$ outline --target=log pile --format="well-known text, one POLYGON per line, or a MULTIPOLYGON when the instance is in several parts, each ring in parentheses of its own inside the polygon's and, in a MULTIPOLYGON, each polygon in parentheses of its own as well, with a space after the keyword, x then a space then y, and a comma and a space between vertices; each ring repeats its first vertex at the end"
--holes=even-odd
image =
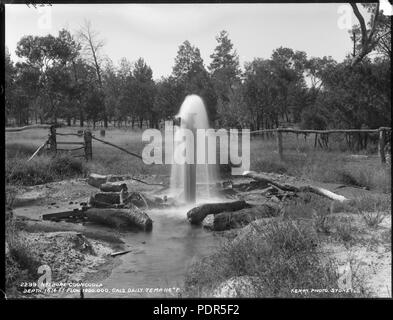
POLYGON ((227 181, 220 183, 221 193, 230 198, 243 198, 245 192, 249 202, 253 204, 253 196, 266 199, 265 203, 261 204, 258 200, 252 206, 244 201, 245 200, 210 204, 204 204, 196 207, 188 211, 187 218, 191 224, 201 224, 205 228, 216 231, 220 231, 243 227, 255 220, 277 217, 282 211, 284 201, 298 196, 302 193, 312 193, 335 201, 344 202, 351 201, 343 196, 335 193, 323 188, 297 181, 287 182, 283 183, 277 181, 282 179, 273 178, 265 174, 248 171, 243 176, 254 179, 251 182, 242 180, 237 182, 227 181))
MULTIPOLYGON (((128 193, 126 184, 121 184, 118 192, 109 191, 107 192, 99 192, 91 196, 89 200, 90 209, 86 211, 87 220, 93 222, 116 228, 127 229, 137 229, 145 231, 152 231, 152 219, 141 209, 149 207, 148 202, 142 194, 136 192, 128 193)), ((115 190, 105 186, 113 186, 105 182, 105 184, 100 185, 100 190, 115 190)), ((154 199, 149 199, 150 204, 154 203, 154 199)))
POLYGON ((308 185, 297 186, 290 184, 282 184, 274 181, 262 173, 258 173, 251 171, 247 171, 242 174, 262 183, 269 185, 277 189, 283 193, 290 193, 309 192, 314 193, 321 196, 329 198, 329 199, 341 202, 350 201, 346 197, 332 192, 326 189, 319 187, 308 185))
POLYGON ((43 215, 44 220, 56 221, 79 222, 87 221, 96 223, 111 227, 132 230, 138 229, 145 231, 152 231, 152 220, 143 210, 166 203, 164 199, 144 195, 138 192, 133 192, 129 193, 126 183, 115 183, 119 181, 124 181, 124 177, 120 176, 105 176, 91 173, 88 179, 88 183, 93 186, 100 189, 100 191, 90 196, 88 203, 81 210, 77 209, 65 212, 43 215))

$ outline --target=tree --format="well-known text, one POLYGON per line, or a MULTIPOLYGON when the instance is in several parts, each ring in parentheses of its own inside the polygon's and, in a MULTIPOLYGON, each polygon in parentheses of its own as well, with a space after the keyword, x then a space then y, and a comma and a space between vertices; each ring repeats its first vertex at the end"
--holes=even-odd
POLYGON ((16 78, 16 73, 17 71, 11 59, 11 57, 8 49, 6 46, 5 59, 5 121, 7 125, 7 123, 10 115, 12 115, 13 109, 12 107, 14 103, 15 99, 14 90, 14 86, 16 78))
POLYGON ((80 126, 83 127, 86 116, 86 100, 90 89, 92 85, 96 83, 96 76, 95 69, 90 65, 85 62, 82 58, 78 57, 72 64, 72 71, 73 75, 71 85, 74 90, 74 97, 75 105, 77 110, 75 114, 79 115, 80 126))
POLYGON ((241 72, 239 64, 239 58, 235 49, 233 49, 233 45, 226 30, 222 30, 216 38, 218 44, 214 50, 213 54, 210 57, 212 60, 208 68, 211 74, 215 87, 217 95, 224 103, 229 101, 229 94, 240 80, 240 76, 241 72))
POLYGON ((375 34, 376 34, 376 40, 377 38, 375 49, 384 59, 389 60, 391 59, 391 53, 392 55, 391 48, 391 17, 389 16, 384 15, 380 15, 378 21, 375 34))
MULTIPOLYGON (((104 45, 104 41, 98 38, 99 34, 93 30, 90 21, 86 21, 84 27, 80 30, 79 35, 83 50, 87 57, 89 63, 94 67, 96 72, 98 85, 101 92, 100 96, 105 100, 104 90, 103 86, 102 73, 102 68, 103 58, 101 54, 102 49, 104 45)), ((107 128, 108 124, 107 109, 106 111, 105 101, 101 103, 104 107, 103 112, 104 127, 107 128)))
POLYGON ((155 91, 155 87, 154 82, 152 78, 152 70, 145 62, 143 58, 140 58, 135 62, 132 74, 134 79, 133 88, 134 105, 134 109, 139 119, 140 128, 142 128, 143 120, 148 119, 151 127, 158 127, 158 120, 157 115, 153 110, 155 91))
POLYGON ((302 51, 295 51, 289 48, 280 47, 272 52, 271 62, 273 69, 273 73, 275 76, 275 81, 278 94, 276 98, 278 108, 282 118, 285 118, 287 122, 299 120, 293 117, 300 114, 304 102, 298 97, 301 97, 306 87, 304 76, 305 68, 306 70, 307 58, 306 53, 302 51), (290 119, 290 109, 292 109, 292 119, 290 119))
POLYGON ((200 54, 200 50, 196 47, 191 45, 189 41, 185 40, 179 47, 173 68, 172 74, 174 78, 181 82, 187 81, 191 76, 191 74, 197 72, 202 69, 204 69, 203 65, 203 61, 200 54))
POLYGON ((154 110, 158 115, 160 119, 169 120, 177 113, 184 98, 185 89, 180 83, 176 81, 174 77, 171 76, 166 78, 161 78, 156 84, 156 94, 154 104, 154 110))
POLYGON ((322 117, 327 125, 334 128, 350 128, 359 129, 365 124, 372 128, 377 128, 381 126, 390 126, 391 109, 390 74, 390 62, 385 61, 374 63, 363 61, 363 63, 352 67, 344 62, 331 67, 326 71, 323 77, 324 89, 318 97, 313 107, 312 111, 320 117, 322 117))
POLYGON ((245 64, 244 94, 247 107, 248 105, 249 122, 252 130, 258 130, 261 128, 273 128, 273 126, 278 126, 278 115, 277 100, 279 88, 277 82, 274 66, 271 60, 257 58, 250 63, 245 64))
POLYGON ((329 56, 329 57, 324 56, 323 58, 315 57, 313 57, 306 61, 305 66, 305 71, 307 76, 310 80, 311 84, 311 87, 315 89, 317 93, 323 86, 323 76, 326 71, 328 69, 336 64, 336 62, 333 58, 329 56))
MULTIPOLYGON (((45 111, 44 117, 52 117, 54 123, 56 122, 59 111, 65 101, 70 99, 69 93, 73 93, 69 90, 70 82, 61 80, 69 75, 71 63, 79 53, 79 46, 73 39, 69 32, 63 29, 59 33, 57 37, 51 35, 43 36, 24 36, 17 44, 16 54, 24 60, 17 65, 20 70, 20 74, 38 74, 38 79, 34 82, 36 87, 35 97, 44 95, 49 103, 45 111)), ((21 80, 20 85, 29 85, 21 80)), ((34 98, 31 103, 34 104, 34 98)))
POLYGON ((179 47, 172 73, 172 77, 176 82, 176 86, 178 89, 183 88, 183 94, 179 96, 179 101, 175 104, 180 106, 180 103, 184 100, 184 96, 191 94, 197 94, 201 96, 205 103, 208 113, 209 119, 214 119, 216 114, 216 98, 211 79, 205 67, 198 48, 191 45, 189 41, 185 40, 179 47))
POLYGON ((385 57, 390 59, 391 49, 391 22, 390 17, 385 16, 379 11, 380 3, 378 2, 374 4, 370 3, 361 4, 367 11, 371 15, 370 20, 366 23, 365 18, 360 11, 356 3, 350 3, 354 13, 359 23, 359 26, 355 26, 351 31, 352 39, 354 42, 354 53, 351 62, 351 66, 354 66, 359 63, 371 52, 375 50, 385 57))
POLYGON ((120 97, 122 93, 122 83, 121 79, 118 74, 118 71, 111 60, 109 60, 104 68, 102 78, 103 76, 103 88, 105 100, 105 105, 110 106, 107 111, 108 122, 113 118, 115 126, 117 120, 120 127, 121 122, 127 115, 120 113, 120 97))

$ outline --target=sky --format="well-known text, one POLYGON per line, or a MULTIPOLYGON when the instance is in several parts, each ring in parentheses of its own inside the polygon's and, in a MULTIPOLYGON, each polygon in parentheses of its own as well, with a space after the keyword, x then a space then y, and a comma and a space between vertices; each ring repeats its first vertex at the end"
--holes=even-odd
MULTIPOLYGON (((349 5, 332 3, 320 4, 305 3, 307 4, 74 4, 54 4, 50 7, 35 8, 24 4, 6 4, 6 44, 14 61, 18 59, 15 54, 17 42, 25 35, 57 35, 60 29, 65 28, 76 34, 86 20, 91 21, 93 28, 105 42, 103 53, 117 65, 123 56, 133 63, 142 56, 153 71, 153 78, 158 79, 171 73, 179 45, 187 39, 200 49, 205 65, 210 64, 210 57, 217 43, 215 38, 221 30, 226 30, 239 56, 241 66, 257 57, 262 58, 269 58, 274 50, 280 46, 305 51, 309 57, 331 56, 341 62, 350 51, 352 46, 347 27, 351 25, 346 14, 352 12, 349 5)), ((353 23, 357 22, 352 14, 353 23)))

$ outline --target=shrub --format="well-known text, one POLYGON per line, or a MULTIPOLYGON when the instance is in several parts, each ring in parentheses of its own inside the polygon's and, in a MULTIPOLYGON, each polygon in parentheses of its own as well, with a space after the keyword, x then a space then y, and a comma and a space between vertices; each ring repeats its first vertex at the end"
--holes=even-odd
MULTIPOLYGON (((36 276, 38 266, 41 265, 40 261, 31 255, 28 245, 21 235, 19 230, 16 226, 15 221, 12 215, 7 215, 7 218, 5 222, 5 229, 6 251, 5 261, 6 273, 6 283, 7 293, 9 290, 14 291, 19 288, 18 287, 19 282, 31 279, 32 276, 36 276)), ((8 212, 11 209, 7 209, 8 212)))
POLYGON ((390 196, 386 195, 374 194, 370 194, 372 195, 367 195, 361 196, 346 202, 333 201, 331 206, 332 212, 336 213, 343 212, 357 213, 368 212, 374 212, 381 211, 387 213, 391 212, 391 200, 390 196))
MULTIPOLYGON (((323 263, 317 251, 318 238, 312 225, 285 219, 287 220, 271 221, 261 228, 254 224, 255 230, 252 236, 247 235, 233 241, 224 243, 214 254, 199 261, 190 267, 185 282, 185 291, 187 295, 194 296, 213 289, 221 282, 232 277, 243 276, 255 276, 259 278, 261 285, 256 296, 263 297, 285 297, 298 296, 290 290, 296 288, 300 289, 309 288, 337 288, 338 275, 332 262, 323 263)), ((327 293, 314 293, 309 296, 330 295, 327 293)))
POLYGON ((53 159, 47 156, 43 156, 37 157, 28 162, 24 159, 7 159, 6 164, 7 183, 25 185, 36 185, 60 180, 67 178, 82 176, 87 173, 87 167, 83 162, 68 155, 64 155, 53 158, 53 159))
POLYGON ((287 173, 287 169, 286 164, 280 161, 268 160, 259 160, 255 162, 255 167, 257 171, 260 171, 270 173, 277 173, 282 174, 287 173))
POLYGON ((343 241, 344 242, 349 242, 354 239, 353 236, 356 231, 356 230, 349 221, 345 222, 338 222, 336 226, 336 233, 339 239, 343 241))
POLYGON ((380 212, 363 212, 362 216, 368 226, 372 228, 375 228, 382 222, 385 217, 386 216, 384 212, 378 211, 380 212))
POLYGON ((86 169, 84 163, 80 160, 70 156, 66 155, 62 155, 62 156, 55 157, 50 163, 50 169, 57 175, 61 177, 69 177, 78 176, 86 174, 86 169))
POLYGON ((34 144, 14 143, 8 143, 6 147, 6 157, 9 158, 15 158, 30 157, 36 150, 38 146, 32 145, 34 144))

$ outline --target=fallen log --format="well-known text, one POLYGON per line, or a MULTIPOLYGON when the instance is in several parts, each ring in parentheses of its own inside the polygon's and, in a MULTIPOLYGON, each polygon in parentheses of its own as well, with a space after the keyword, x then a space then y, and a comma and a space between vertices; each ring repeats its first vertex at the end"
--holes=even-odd
POLYGON ((119 184, 107 182, 105 183, 100 185, 100 187, 99 187, 102 192, 119 192, 123 190, 127 191, 128 189, 126 184, 125 183, 119 184))
POLYGON ((124 203, 131 203, 137 206, 138 207, 147 207, 145 208, 154 207, 162 207, 165 203, 165 198, 157 197, 159 196, 154 196, 143 194, 139 192, 132 192, 125 198, 124 203))
POLYGON ((139 208, 146 208, 161 207, 166 204, 165 198, 156 197, 147 195, 137 192, 133 192, 129 193, 123 189, 121 192, 103 192, 95 194, 90 196, 89 203, 90 207, 101 208, 118 208, 127 207, 129 204, 137 206, 139 208))
POLYGON ((107 182, 117 182, 126 180, 127 178, 130 179, 131 179, 131 177, 118 175, 108 175, 107 178, 107 182))
POLYGON ((263 218, 268 218, 276 216, 279 212, 279 207, 271 205, 264 204, 262 205, 254 206, 250 208, 245 208, 238 211, 230 212, 222 212, 215 215, 209 215, 203 220, 202 224, 205 228, 216 231, 220 231, 243 227, 255 220, 263 218))
POLYGON ((211 203, 203 204, 192 209, 187 212, 187 218, 191 224, 200 224, 208 214, 217 214, 221 212, 227 211, 228 212, 235 211, 250 207, 250 205, 243 200, 228 202, 218 203, 211 203))
POLYGON ((131 250, 124 250, 126 251, 122 251, 111 253, 110 255, 113 257, 126 254, 127 253, 131 252, 131 250))
POLYGON ((119 204, 115 204, 99 201, 95 200, 94 196, 91 196, 89 200, 89 203, 90 207, 99 208, 117 208, 121 205, 119 204))
POLYGON ((300 186, 298 187, 293 185, 287 184, 282 184, 274 181, 267 176, 262 173, 258 173, 251 171, 244 171, 243 175, 265 183, 265 182, 283 191, 298 192, 309 192, 317 194, 339 202, 349 201, 350 200, 343 196, 342 195, 336 194, 326 189, 309 185, 300 186))
POLYGON ((90 185, 97 188, 100 188, 101 185, 107 182, 107 176, 103 175, 95 174, 93 173, 89 175, 87 182, 90 185))
POLYGON ((132 208, 126 209, 113 209, 111 208, 107 209, 91 208, 86 211, 87 220, 93 222, 97 223, 111 227, 123 229, 138 229, 146 231, 152 231, 152 220, 146 213, 135 206, 130 207, 132 208))
POLYGON ((116 192, 100 192, 91 196, 89 202, 92 207, 96 206, 96 204, 105 203, 113 205, 115 204, 119 204, 121 203, 120 198, 120 193, 116 192))
POLYGON ((42 220, 50 221, 71 220, 80 220, 85 218, 85 214, 86 208, 82 208, 80 209, 76 209, 60 212, 42 215, 42 220))
POLYGON ((87 183, 99 189, 101 185, 104 184, 111 182, 117 182, 129 180, 133 180, 147 185, 151 185, 164 186, 164 184, 160 183, 149 183, 137 178, 132 177, 127 175, 123 176, 117 175, 102 175, 94 173, 90 174, 88 178, 87 183))

